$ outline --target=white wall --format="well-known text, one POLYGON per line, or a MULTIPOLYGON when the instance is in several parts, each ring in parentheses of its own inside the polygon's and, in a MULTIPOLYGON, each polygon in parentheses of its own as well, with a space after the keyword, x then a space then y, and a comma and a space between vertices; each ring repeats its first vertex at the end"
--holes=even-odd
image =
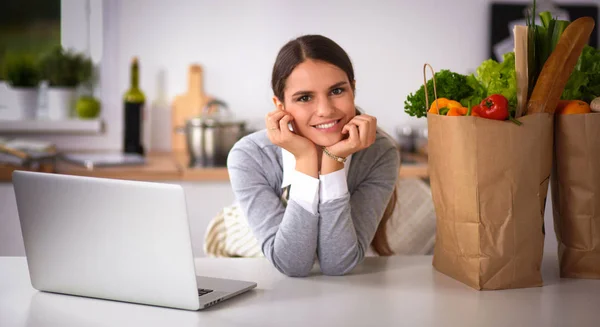
POLYGON ((357 103, 378 118, 384 128, 389 131, 409 118, 403 111, 403 102, 407 94, 419 88, 422 78, 422 64, 427 61, 438 69, 449 67, 458 72, 464 73, 478 66, 487 56, 486 2, 470 0, 446 1, 379 1, 369 4, 364 1, 189 1, 134 1, 121 1, 118 11, 120 17, 117 84, 122 91, 127 87, 129 57, 140 56, 142 69, 141 86, 151 100, 157 96, 157 77, 160 71, 166 71, 167 93, 169 100, 186 90, 188 65, 196 61, 205 67, 206 92, 225 100, 239 116, 261 122, 264 115, 272 109, 270 82, 271 69, 278 50, 289 40, 302 34, 315 33, 326 35, 340 44, 349 54, 355 65, 357 84, 357 103))
MULTIPOLYGON (((205 67, 206 92, 226 101, 240 117, 252 120, 253 125, 261 127, 263 116, 272 109, 270 82, 270 73, 278 50, 289 40, 302 34, 315 33, 326 35, 340 44, 350 55, 355 67, 357 82, 357 104, 378 118, 383 128, 391 133, 398 124, 426 125, 425 119, 415 120, 404 113, 403 102, 408 94, 418 89, 422 82, 422 64, 427 61, 437 70, 448 68, 460 73, 472 72, 482 61, 488 58, 489 18, 488 8, 491 0, 437 0, 403 1, 313 0, 297 1, 261 0, 250 1, 238 0, 221 1, 199 0, 130 0, 119 2, 112 14, 117 15, 118 40, 113 46, 117 47, 117 75, 110 79, 122 91, 128 87, 128 65, 131 57, 139 56, 141 60, 141 86, 151 102, 157 98, 160 73, 164 74, 166 88, 162 89, 170 100, 187 89, 187 65, 196 62, 205 67)), ((597 3, 597 0, 568 0, 561 3, 597 3)), ((168 128, 159 128, 163 134, 168 134, 168 128)), ((111 120, 111 126, 120 124, 111 120)), ((527 0, 514 2, 531 3, 527 0)))

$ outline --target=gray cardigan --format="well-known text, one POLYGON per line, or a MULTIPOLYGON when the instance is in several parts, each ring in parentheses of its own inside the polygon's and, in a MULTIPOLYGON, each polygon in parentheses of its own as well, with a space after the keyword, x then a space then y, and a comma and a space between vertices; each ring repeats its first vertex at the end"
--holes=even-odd
POLYGON ((308 276, 317 257, 322 273, 329 275, 342 275, 348 273, 362 260, 375 234, 378 225, 389 200, 398 177, 399 161, 399 154, 392 142, 378 131, 375 143, 368 148, 353 154, 347 181, 349 194, 341 198, 325 203, 319 203, 316 216, 307 211, 291 199, 285 207, 281 200, 283 171, 282 154, 281 148, 271 143, 264 129, 244 137, 234 145, 229 154, 227 164, 233 191, 264 254, 278 270, 289 276, 308 276))

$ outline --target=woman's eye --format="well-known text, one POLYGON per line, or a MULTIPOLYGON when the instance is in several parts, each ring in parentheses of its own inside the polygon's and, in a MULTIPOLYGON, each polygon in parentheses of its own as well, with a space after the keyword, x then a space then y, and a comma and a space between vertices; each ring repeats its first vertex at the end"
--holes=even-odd
POLYGON ((343 93, 344 89, 342 88, 336 88, 332 90, 331 93, 335 95, 338 95, 343 93))
POLYGON ((302 102, 308 102, 310 100, 310 96, 306 95, 302 96, 297 99, 297 101, 302 102))

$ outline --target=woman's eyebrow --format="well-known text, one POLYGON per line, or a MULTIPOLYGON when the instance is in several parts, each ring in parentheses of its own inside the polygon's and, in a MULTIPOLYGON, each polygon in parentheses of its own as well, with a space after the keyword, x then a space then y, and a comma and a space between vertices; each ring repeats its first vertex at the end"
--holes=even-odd
POLYGON ((330 90, 333 89, 343 86, 349 83, 346 81, 342 81, 340 82, 339 82, 333 85, 329 88, 330 90))
MULTIPOLYGON (((309 95, 315 93, 312 91, 302 90, 294 93, 292 96, 293 97, 300 95, 309 95)), ((346 81, 341 81, 337 83, 336 83, 330 87, 329 86, 329 90, 337 88, 345 85, 349 83, 346 81)))
POLYGON ((292 96, 293 97, 300 95, 308 95, 313 94, 313 91, 299 91, 295 92, 292 96))

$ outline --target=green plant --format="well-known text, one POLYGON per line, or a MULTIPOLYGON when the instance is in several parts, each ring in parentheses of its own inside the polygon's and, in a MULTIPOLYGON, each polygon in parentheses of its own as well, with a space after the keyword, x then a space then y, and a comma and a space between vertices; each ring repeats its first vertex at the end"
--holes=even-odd
POLYGON ((29 54, 8 53, 4 58, 2 72, 3 70, 3 78, 13 87, 37 87, 40 80, 40 73, 38 65, 34 56, 29 54))
POLYGON ((41 59, 41 65, 42 79, 47 80, 50 87, 75 87, 91 79, 92 75, 93 66, 90 58, 82 54, 71 50, 67 50, 61 47, 56 47, 44 55, 41 59))

